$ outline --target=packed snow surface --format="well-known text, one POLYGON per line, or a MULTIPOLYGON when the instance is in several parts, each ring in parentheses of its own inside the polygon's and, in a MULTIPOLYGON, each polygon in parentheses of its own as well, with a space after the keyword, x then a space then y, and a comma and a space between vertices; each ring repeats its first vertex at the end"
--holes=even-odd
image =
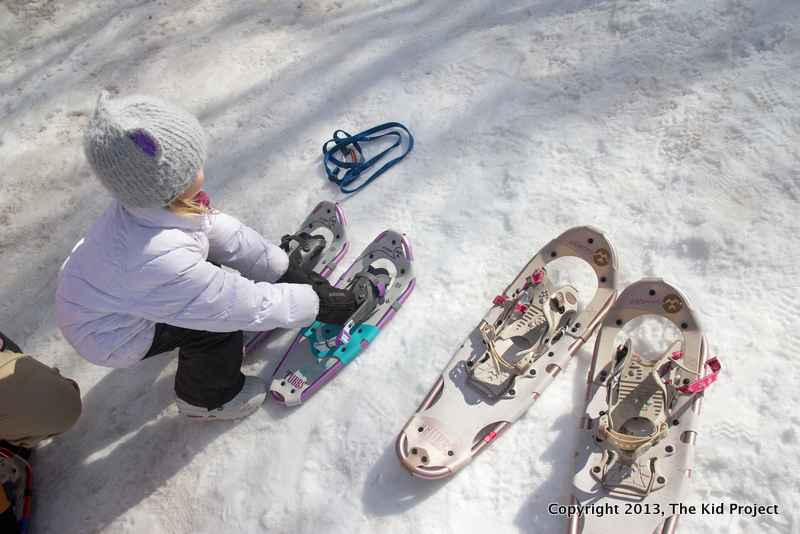
MULTIPOLYGON (((410 477, 395 458, 394 440, 464 338, 530 257, 551 239, 570 227, 589 224, 605 231, 618 249, 622 288, 643 277, 661 277, 681 287, 699 313, 723 374, 706 395, 687 505, 728 503, 778 505, 777 515, 683 514, 677 532, 797 532, 800 524, 800 368, 795 352, 800 344, 800 146, 800 3, 787 0, 427 1, 417 0, 155 0, 3 0, 0 7, 0 328, 28 352, 81 384, 84 414, 72 431, 41 444, 34 454, 33 533, 389 532, 394 533, 487 532, 555 533, 566 530, 566 518, 549 513, 550 503, 569 503, 573 457, 593 342, 582 348, 532 409, 456 476, 433 482, 410 477), (296 229, 310 209, 323 198, 340 202, 351 228, 352 247, 335 278, 376 235, 389 226, 407 233, 419 271, 416 291, 377 341, 302 406, 290 410, 270 400, 254 415, 241 421, 204 423, 179 418, 171 393, 177 357, 158 356, 122 371, 93 366, 78 356, 59 332, 53 308, 57 269, 111 198, 92 175, 82 152, 82 131, 102 89, 117 95, 147 93, 176 102, 198 116, 210 138, 205 187, 214 202, 273 241, 296 229), (409 157, 357 194, 346 196, 324 176, 321 147, 340 128, 352 134, 388 121, 405 123, 417 141, 409 157)), ((269 379, 295 334, 280 330, 244 361, 244 372, 269 379)))

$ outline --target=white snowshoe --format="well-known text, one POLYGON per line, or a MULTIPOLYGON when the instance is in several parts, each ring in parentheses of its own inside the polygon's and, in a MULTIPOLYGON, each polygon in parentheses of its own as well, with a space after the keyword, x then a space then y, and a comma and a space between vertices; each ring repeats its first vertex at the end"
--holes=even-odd
POLYGON ((396 453, 403 467, 414 476, 427 479, 443 478, 464 467, 497 436, 526 412, 569 361, 574 353, 589 339, 616 297, 618 285, 617 257, 614 246, 603 232, 592 227, 584 226, 571 229, 549 243, 535 255, 501 296, 495 299, 494 305, 453 356, 431 391, 400 433, 396 442, 396 453), (552 261, 567 256, 576 257, 586 262, 594 271, 598 283, 595 295, 582 312, 578 312, 578 291, 572 286, 554 287, 544 267, 552 261))
POLYGON ((574 476, 571 505, 593 506, 570 516, 568 532, 575 534, 603 533, 617 531, 646 534, 675 532, 678 516, 673 513, 671 503, 681 503, 692 470, 702 391, 716 379, 720 366, 716 359, 707 361, 707 343, 698 316, 686 296, 675 286, 658 278, 645 278, 630 286, 623 292, 604 320, 597 338, 588 383, 586 410, 581 422, 578 446, 574 463, 574 476), (616 338, 625 323, 644 315, 662 316, 677 326, 684 339, 675 341, 661 356, 648 361, 635 353, 630 340, 617 347, 616 338), (590 511, 600 508, 618 513, 594 514, 590 511), (706 363, 713 373, 704 377, 706 363))

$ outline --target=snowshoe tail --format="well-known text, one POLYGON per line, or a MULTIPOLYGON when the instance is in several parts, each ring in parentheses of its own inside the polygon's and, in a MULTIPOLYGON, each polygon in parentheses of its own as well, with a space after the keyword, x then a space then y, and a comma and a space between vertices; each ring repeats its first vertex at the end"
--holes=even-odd
MULTIPOLYGON (((323 201, 318 204, 307 217, 296 234, 283 236, 280 246, 289 255, 289 261, 318 273, 327 279, 349 249, 349 243, 346 220, 340 205, 331 201, 323 201)), ((245 344, 244 353, 248 355, 271 331, 260 332, 245 332, 245 344)))
POLYGON ((640 533, 673 533, 679 516, 671 514, 670 503, 681 502, 691 473, 703 390, 715 380, 721 367, 715 358, 707 361, 707 343, 700 321, 688 298, 675 286, 658 278, 645 278, 628 287, 621 295, 604 320, 597 338, 588 379, 586 410, 581 420, 578 446, 574 462, 572 504, 592 504, 596 507, 631 502, 647 506, 648 514, 598 516, 590 514, 570 516, 568 532, 575 534, 601 533, 617 530, 640 533), (682 335, 659 356, 648 360, 636 353, 631 339, 619 344, 616 338, 626 323, 643 315, 661 317, 674 324, 682 335), (713 372, 705 376, 706 364, 713 372))
POLYGON ((617 255, 614 246, 603 232, 592 227, 584 226, 568 230, 539 251, 500 296, 493 300, 494 305, 456 352, 426 398, 399 434, 396 443, 396 452, 401 464, 409 473, 420 478, 435 479, 446 477, 464 467, 499 435, 528 410, 581 346, 589 339, 616 298, 618 285, 617 255), (597 290, 583 311, 578 311, 578 291, 568 285, 556 288, 544 268, 552 261, 567 256, 580 258, 592 268, 597 279, 597 290))
POLYGON ((388 230, 377 237, 334 285, 355 291, 358 304, 357 310, 344 326, 330 325, 318 321, 301 331, 274 373, 270 391, 275 401, 290 406, 300 404, 373 341, 410 295, 416 283, 412 249, 406 236, 393 230, 388 230))

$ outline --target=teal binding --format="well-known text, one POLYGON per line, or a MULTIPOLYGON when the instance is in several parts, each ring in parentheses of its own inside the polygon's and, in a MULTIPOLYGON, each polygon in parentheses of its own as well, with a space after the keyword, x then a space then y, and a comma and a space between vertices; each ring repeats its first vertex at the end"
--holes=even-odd
POLYGON ((341 329, 340 325, 331 325, 317 321, 315 323, 303 330, 303 335, 311 340, 311 348, 313 355, 318 358, 333 357, 338 359, 345 365, 363 350, 362 342, 366 341, 369 345, 375 338, 381 330, 375 326, 364 324, 355 326, 351 332, 351 337, 348 343, 344 345, 331 348, 325 351, 320 351, 313 345, 317 340, 317 331, 320 330, 326 339, 335 338, 341 329))

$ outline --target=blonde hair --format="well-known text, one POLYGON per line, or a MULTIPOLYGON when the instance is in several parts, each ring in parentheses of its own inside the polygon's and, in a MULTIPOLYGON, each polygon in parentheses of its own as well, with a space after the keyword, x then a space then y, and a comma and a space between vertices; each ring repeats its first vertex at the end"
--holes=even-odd
POLYGON ((188 199, 177 198, 167 205, 168 209, 177 215, 186 218, 200 217, 222 211, 216 208, 207 207, 194 199, 188 199))

